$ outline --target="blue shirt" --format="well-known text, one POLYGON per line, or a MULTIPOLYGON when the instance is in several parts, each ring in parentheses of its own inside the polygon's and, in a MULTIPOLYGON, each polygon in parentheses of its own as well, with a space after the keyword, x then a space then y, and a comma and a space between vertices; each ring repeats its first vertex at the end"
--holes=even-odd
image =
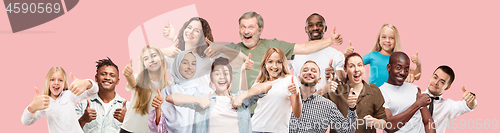
MULTIPOLYGON (((210 107, 203 109, 199 106, 196 104, 189 104, 179 105, 181 106, 190 108, 195 109, 195 122, 192 129, 193 129, 193 133, 208 133, 209 128, 209 124, 210 114, 216 103, 216 95, 217 94, 213 93, 212 94, 209 98, 211 103, 210 102, 210 107)), ((251 129, 250 109, 252 105, 256 103, 258 98, 260 98, 265 94, 260 94, 262 95, 256 95, 247 99, 245 99, 242 103, 242 105, 238 108, 236 110, 238 116, 238 120, 239 132, 242 133, 252 133, 251 129)), ((230 95, 234 97, 245 91, 239 91, 238 94, 232 94, 230 95)), ((204 95, 202 94, 198 95, 197 93, 195 96, 201 97, 204 95)))
POLYGON ((369 80, 368 78, 369 83, 367 84, 374 84, 378 86, 376 87, 379 87, 385 83, 383 82, 387 82, 388 78, 388 74, 387 65, 389 63, 389 59, 390 55, 384 55, 379 52, 373 52, 373 51, 363 56, 363 63, 366 65, 370 64, 370 69, 369 80))
MULTIPOLYGON (((113 132, 117 132, 119 131, 122 124, 123 123, 119 122, 115 117, 114 119, 114 113, 116 109, 121 108, 123 107, 123 103, 125 99, 121 97, 115 91, 115 96, 113 100, 108 103, 112 105, 111 106, 107 112, 105 112, 102 99, 97 95, 89 99, 91 103, 90 104, 90 108, 95 109, 97 113, 96 119, 84 125, 83 130, 86 133, 100 133, 113 132)), ((76 112, 79 119, 84 113, 87 106, 87 101, 83 101, 79 103, 78 103, 76 107, 76 112)))

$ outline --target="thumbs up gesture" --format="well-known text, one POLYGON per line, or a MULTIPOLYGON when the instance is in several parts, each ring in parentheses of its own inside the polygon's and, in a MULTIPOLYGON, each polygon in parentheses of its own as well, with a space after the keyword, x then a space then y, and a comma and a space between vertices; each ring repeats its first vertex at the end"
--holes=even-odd
POLYGON ((123 104, 122 108, 117 108, 114 113, 114 115, 113 115, 115 119, 116 119, 120 122, 123 123, 123 120, 125 115, 127 111, 126 104, 127 101, 125 100, 123 103, 123 104))
POLYGON ((352 47, 352 43, 350 39, 349 41, 349 45, 344 52, 344 56, 346 56, 354 52, 354 47, 352 47))
POLYGON ((341 34, 335 33, 336 27, 333 27, 332 33, 330 39, 331 37, 332 44, 336 45, 340 45, 344 42, 343 41, 341 34))
POLYGON ((177 47, 179 42, 178 40, 175 40, 174 45, 170 46, 166 48, 162 48, 161 50, 164 55, 171 58, 176 58, 174 57, 178 56, 176 55, 182 51, 177 47))
POLYGON ((421 75, 421 73, 415 74, 415 69, 411 68, 410 67, 410 71, 406 79, 405 78, 405 82, 412 83, 418 78, 416 77, 420 77, 421 75))
POLYGON ((74 94, 77 96, 78 96, 84 92, 88 89, 90 89, 92 87, 92 83, 90 81, 86 80, 82 80, 77 78, 72 75, 72 73, 70 73, 70 76, 73 81, 70 85, 68 89, 69 90, 74 94))
POLYGON ((353 88, 351 88, 348 96, 348 100, 347 100, 349 108, 353 108, 356 107, 356 103, 357 101, 358 95, 355 93, 353 88))
POLYGON ((251 70, 254 64, 254 61, 251 60, 251 53, 248 54, 248 59, 246 59, 246 60, 242 66, 242 69, 247 70, 251 70))
POLYGON ((174 40, 176 37, 176 35, 175 30, 173 26, 169 21, 166 26, 165 24, 164 30, 163 28, 163 33, 164 37, 170 40, 174 40))
POLYGON ((411 61, 417 65, 420 65, 421 63, 418 57, 418 52, 417 50, 416 54, 411 56, 411 61))
POLYGON ((466 90, 464 86, 462 86, 463 96, 463 98, 466 102, 470 109, 471 107, 471 109, 475 108, 476 104, 475 100, 476 98, 475 94, 466 90))
POLYGON ((88 123, 96 119, 97 114, 95 109, 90 108, 90 102, 91 104, 90 100, 87 99, 87 105, 83 115, 81 116, 79 120, 84 123, 88 123))
POLYGON ((333 63, 333 59, 330 59, 329 63, 329 67, 325 68, 325 76, 326 80, 330 80, 328 79, 333 78, 335 77, 332 75, 336 74, 333 72, 335 71, 332 65, 333 63))
POLYGON ((29 105, 28 110, 29 112, 34 113, 39 110, 43 110, 48 108, 50 103, 50 100, 48 95, 41 95, 39 94, 39 90, 36 86, 35 89, 35 96, 31 104, 29 105))
POLYGON ((164 100, 161 93, 159 89, 157 89, 157 91, 158 95, 154 97, 156 98, 153 99, 152 106, 152 107, 156 108, 158 110, 162 109, 160 108, 162 103, 163 103, 164 100))
POLYGON ((417 88, 418 90, 416 96, 417 94, 417 97, 415 103, 421 107, 425 107, 431 103, 430 98, 431 97, 427 94, 423 94, 422 95, 421 90, 418 86, 417 88))
POLYGON ((203 97, 199 97, 197 101, 195 102, 203 109, 204 109, 210 106, 210 101, 209 97, 210 97, 212 93, 209 93, 207 96, 203 97))
POLYGON ((291 83, 292 84, 288 85, 288 89, 291 94, 298 94, 298 92, 296 88, 296 86, 293 79, 294 78, 292 75, 291 79, 291 83))
POLYGON ((131 88, 135 87, 136 83, 135 78, 133 75, 132 61, 132 57, 128 58, 130 59, 130 61, 128 65, 126 66, 125 67, 123 72, 122 72, 123 74, 126 78, 128 84, 126 85, 130 88, 131 88))

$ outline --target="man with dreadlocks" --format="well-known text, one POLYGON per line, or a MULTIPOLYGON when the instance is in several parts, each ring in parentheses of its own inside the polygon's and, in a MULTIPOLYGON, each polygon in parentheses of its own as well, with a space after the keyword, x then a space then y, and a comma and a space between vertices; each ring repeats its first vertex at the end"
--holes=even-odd
POLYGON ((98 84, 99 90, 98 94, 91 98, 85 101, 78 103, 76 107, 77 116, 81 116, 78 120, 85 133, 115 132, 119 132, 121 126, 126 112, 126 100, 118 95, 115 91, 115 87, 119 82, 119 71, 117 65, 113 63, 109 57, 106 59, 97 60, 95 80, 98 84))

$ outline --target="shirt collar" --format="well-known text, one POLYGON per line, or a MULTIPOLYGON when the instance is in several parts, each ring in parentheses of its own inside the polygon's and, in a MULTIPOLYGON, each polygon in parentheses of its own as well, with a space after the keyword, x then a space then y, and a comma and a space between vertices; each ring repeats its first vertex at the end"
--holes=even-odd
MULTIPOLYGON (((432 94, 427 91, 429 90, 427 90, 424 92, 422 93, 427 93, 430 97, 437 97, 435 96, 432 94)), ((443 94, 439 96, 437 96, 439 99, 436 100, 443 100, 442 96, 443 98, 443 94)))
MULTIPOLYGON (((119 102, 123 103, 125 100, 125 99, 120 96, 119 95, 118 93, 114 92, 115 93, 115 97, 110 101, 114 103, 119 102)), ((100 101, 98 102, 103 103, 102 99, 100 98, 98 94, 97 94, 88 100, 93 101, 100 101)))

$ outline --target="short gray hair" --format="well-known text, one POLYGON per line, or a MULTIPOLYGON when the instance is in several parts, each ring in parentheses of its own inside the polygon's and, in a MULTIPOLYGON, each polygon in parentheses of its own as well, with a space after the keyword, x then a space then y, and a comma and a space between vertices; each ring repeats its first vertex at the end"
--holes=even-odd
POLYGON ((255 17, 257 19, 257 23, 259 27, 260 30, 263 26, 264 28, 264 22, 263 17, 259 14, 253 11, 251 11, 244 13, 239 19, 239 23, 241 23, 241 20, 244 19, 249 19, 255 17))

